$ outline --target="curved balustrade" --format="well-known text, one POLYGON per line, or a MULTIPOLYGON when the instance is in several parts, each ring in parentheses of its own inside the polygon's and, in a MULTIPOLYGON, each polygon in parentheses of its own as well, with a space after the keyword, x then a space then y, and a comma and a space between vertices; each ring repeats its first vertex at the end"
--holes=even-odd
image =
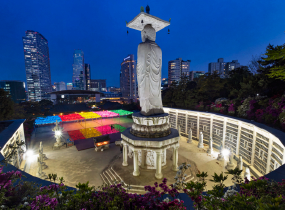
POLYGON ((193 140, 198 140, 199 132, 203 131, 204 139, 204 143, 208 144, 210 136, 213 138, 213 147, 218 148, 221 144, 228 149, 232 148, 235 154, 236 160, 241 155, 245 166, 248 166, 255 177, 259 177, 269 173, 269 172, 273 171, 285 163, 285 133, 262 124, 247 120, 211 113, 204 112, 170 108, 164 108, 164 111, 169 114, 169 119, 171 128, 175 128, 177 129, 180 124, 181 130, 181 135, 187 137, 190 127, 192 130, 193 140))

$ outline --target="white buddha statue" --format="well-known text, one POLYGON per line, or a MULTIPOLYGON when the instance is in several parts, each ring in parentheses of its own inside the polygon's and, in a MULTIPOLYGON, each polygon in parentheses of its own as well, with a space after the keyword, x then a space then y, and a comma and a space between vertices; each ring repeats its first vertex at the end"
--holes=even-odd
POLYGON ((137 56, 138 60, 137 69, 138 93, 139 94, 141 110, 141 114, 148 116, 148 115, 152 115, 164 113, 162 104, 161 93, 161 75, 162 57, 162 53, 161 49, 155 42, 156 36, 156 32, 154 28, 149 24, 144 26, 144 28, 141 32, 142 39, 142 43, 139 44, 137 56))

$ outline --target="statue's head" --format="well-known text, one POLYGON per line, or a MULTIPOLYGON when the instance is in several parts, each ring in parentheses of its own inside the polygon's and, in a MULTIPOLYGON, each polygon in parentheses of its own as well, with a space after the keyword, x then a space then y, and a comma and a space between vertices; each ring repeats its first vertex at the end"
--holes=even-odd
POLYGON ((152 41, 155 41, 156 37, 156 32, 154 28, 149 24, 147 24, 141 32, 142 41, 145 42, 147 38, 148 39, 152 41))

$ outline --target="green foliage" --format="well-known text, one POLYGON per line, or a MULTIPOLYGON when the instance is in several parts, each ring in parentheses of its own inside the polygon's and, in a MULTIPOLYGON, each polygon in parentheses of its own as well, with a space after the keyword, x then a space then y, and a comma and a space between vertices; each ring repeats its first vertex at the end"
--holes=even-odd
POLYGON ((237 184, 241 184, 243 181, 243 179, 241 177, 242 170, 240 170, 236 167, 235 169, 230 170, 229 169, 227 173, 226 171, 226 174, 230 174, 233 175, 232 179, 233 183, 237 184))
POLYGON ((13 117, 14 111, 13 109, 14 103, 8 93, 8 92, 1 88, 0 89, 0 102, 1 100, 0 107, 0 121, 9 120, 11 120, 13 117))
POLYGON ((274 47, 273 45, 269 45, 266 50, 266 52, 264 55, 268 57, 262 57, 263 60, 259 63, 263 66, 261 69, 263 71, 270 77, 268 78, 273 78, 285 81, 285 44, 283 45, 274 47))
POLYGON ((24 108, 20 105, 15 103, 14 106, 14 110, 13 119, 22 119, 26 118, 26 112, 24 108))

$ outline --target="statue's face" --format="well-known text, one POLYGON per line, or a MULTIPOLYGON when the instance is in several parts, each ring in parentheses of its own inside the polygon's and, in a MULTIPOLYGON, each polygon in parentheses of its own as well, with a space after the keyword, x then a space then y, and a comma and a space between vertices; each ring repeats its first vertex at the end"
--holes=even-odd
POLYGON ((147 24, 141 32, 142 41, 145 42, 147 38, 148 39, 152 41, 155 41, 156 37, 156 32, 154 28, 150 25, 148 23, 148 26, 147 24))

